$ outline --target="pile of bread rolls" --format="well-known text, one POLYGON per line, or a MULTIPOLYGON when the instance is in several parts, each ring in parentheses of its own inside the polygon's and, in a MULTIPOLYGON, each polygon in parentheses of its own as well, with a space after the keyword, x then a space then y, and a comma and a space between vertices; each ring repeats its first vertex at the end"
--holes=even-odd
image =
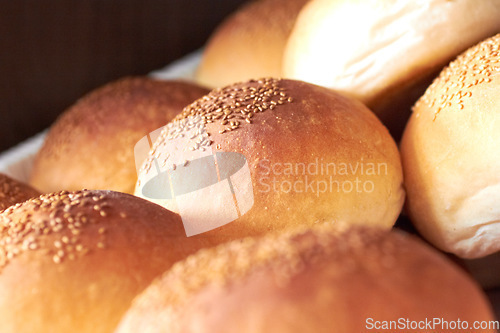
POLYGON ((62 114, 49 131, 35 159, 28 185, 0 174, 0 332, 6 332, 326 332, 365 332, 389 329, 395 332, 469 331, 494 333, 499 327, 482 286, 461 264, 463 259, 484 258, 500 251, 500 154, 500 0, 351 1, 305 0, 257 0, 248 3, 222 23, 206 44, 195 79, 188 81, 163 81, 142 77, 123 78, 88 93, 62 114), (415 228, 413 236, 401 230, 396 222, 409 219, 415 228))

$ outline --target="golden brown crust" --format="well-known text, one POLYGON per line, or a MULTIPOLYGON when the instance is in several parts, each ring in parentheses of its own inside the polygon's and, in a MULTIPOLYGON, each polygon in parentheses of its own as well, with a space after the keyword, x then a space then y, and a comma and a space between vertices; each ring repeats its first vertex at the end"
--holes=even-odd
MULTIPOLYGON (((269 332, 367 332, 368 319, 389 321, 403 318, 415 321, 438 318, 450 321, 458 318, 471 324, 477 320, 492 320, 492 313, 485 296, 471 279, 443 256, 414 238, 396 231, 389 232, 376 228, 357 227, 341 230, 335 225, 326 224, 309 229, 303 229, 268 235, 260 239, 244 239, 201 251, 174 266, 136 298, 119 326, 119 333, 142 331, 153 332, 242 332, 246 333, 269 332)), ((417 332, 431 332, 424 328, 417 332)))
POLYGON ((475 258, 484 256, 500 250, 500 209, 498 203, 500 196, 500 161, 498 157, 498 148, 500 144, 499 108, 500 102, 498 91, 500 87, 500 35, 496 35, 467 50, 442 71, 440 75, 416 104, 411 118, 406 128, 401 145, 401 150, 405 173, 405 182, 408 193, 408 213, 419 231, 437 247, 466 258, 475 258))
POLYGON ((233 83, 266 76, 281 77, 282 57, 286 42, 291 31, 296 18, 301 9, 309 0, 259 0, 257 1, 250 1, 226 19, 217 29, 206 44, 201 63, 197 72, 197 81, 210 87, 221 87, 233 83))
POLYGON ((208 244, 201 240, 194 241, 185 237, 182 224, 179 216, 156 205, 133 196, 117 192, 103 191, 79 191, 47 194, 10 207, 0 214, 0 320, 2 324, 2 332, 111 332, 134 297, 156 277, 174 263, 208 244))
POLYGON ((120 79, 96 90, 81 99, 61 116, 52 127, 44 143, 35 160, 30 183, 43 192, 50 192, 62 190, 97 189, 115 190, 132 194, 137 175, 134 158, 134 146, 139 140, 150 132, 164 125, 178 114, 185 106, 209 91, 191 83, 176 81, 158 81, 142 77, 120 79))
POLYGON ((15 180, 3 174, 0 174, 0 211, 4 210, 10 206, 15 204, 29 199, 40 195, 40 193, 28 185, 21 182, 15 180))
MULTIPOLYGON (((229 86, 222 89, 217 89, 185 108, 182 114, 170 124, 155 143, 149 159, 140 174, 135 195, 146 197, 143 189, 149 176, 156 171, 152 167, 154 158, 166 171, 173 168, 169 164, 173 154, 164 145, 182 134, 189 136, 185 122, 186 116, 192 116, 188 120, 194 123, 197 115, 202 127, 206 126, 207 135, 196 137, 180 149, 182 154, 190 155, 190 151, 234 152, 242 154, 248 164, 254 201, 251 209, 233 222, 205 234, 207 236, 237 238, 249 235, 255 235, 303 223, 313 224, 325 221, 345 221, 355 223, 362 221, 369 224, 391 227, 399 214, 404 198, 402 183, 402 172, 397 147, 384 126, 364 105, 325 88, 298 81, 273 79, 268 78, 229 86)), ((212 197, 216 209, 223 211, 228 203, 216 192, 212 197)), ((172 201, 150 199, 175 211, 180 211, 172 201)))

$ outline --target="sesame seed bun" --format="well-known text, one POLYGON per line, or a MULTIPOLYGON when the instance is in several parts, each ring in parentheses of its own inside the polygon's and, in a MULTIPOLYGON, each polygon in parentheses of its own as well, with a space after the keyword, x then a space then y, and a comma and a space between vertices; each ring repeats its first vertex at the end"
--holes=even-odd
POLYGON ((302 80, 339 90, 359 99, 372 109, 399 139, 413 104, 423 93, 432 80, 447 63, 467 48, 500 31, 500 0, 477 0, 426 0, 421 2, 402 0, 390 0, 376 1, 364 0, 346 1, 314 0, 304 7, 297 20, 284 52, 283 67, 284 77, 302 80))
MULTIPOLYGON (((400 318, 416 321, 439 319, 450 321, 462 320, 471 325, 474 321, 493 320, 493 315, 485 296, 475 282, 445 257, 415 238, 399 232, 382 231, 378 228, 350 228, 342 232, 328 223, 310 229, 273 234, 259 239, 238 240, 212 249, 205 249, 174 265, 171 270, 156 280, 137 298, 120 323, 117 332, 182 332, 187 333, 222 332, 259 333, 263 332, 290 333, 309 332, 328 333, 333 332, 352 333, 380 331, 369 327, 376 321, 396 321, 400 318)), ((397 332, 457 332, 461 330, 439 329, 404 329, 397 332)), ((494 332, 494 330, 475 330, 475 332, 494 332)))
POLYGON ((31 198, 36 197, 40 195, 40 193, 28 185, 11 178, 5 175, 0 173, 0 211, 5 209, 14 204, 25 201, 31 198))
POLYGON ((65 112, 52 126, 41 149, 35 159, 30 181, 34 187, 46 193, 62 190, 97 189, 114 190, 127 193, 133 193, 137 175, 134 158, 134 146, 142 137, 164 125, 178 114, 182 108, 207 92, 205 89, 190 83, 175 81, 157 81, 142 77, 122 79, 108 84, 91 92, 79 100, 65 112))
POLYGON ((211 87, 221 87, 233 83, 266 76, 275 77, 281 77, 282 58, 285 45, 299 11, 308 0, 260 0, 258 1, 250 1, 226 19, 214 32, 206 44, 200 65, 197 71, 196 80, 202 84, 211 87))
POLYGON ((445 69, 416 104, 401 143, 401 150, 405 174, 405 182, 408 194, 407 208, 409 215, 419 231, 431 242, 442 250, 454 253, 465 258, 475 258, 482 257, 500 250, 500 156, 498 152, 500 145, 500 34, 482 42, 463 53, 445 69))
POLYGON ((180 214, 183 218, 188 236, 204 232, 207 237, 220 237, 225 240, 260 234, 299 224, 313 224, 325 221, 346 221, 354 224, 359 222, 390 228, 396 221, 404 200, 400 159, 396 145, 386 129, 371 111, 358 101, 345 97, 325 88, 298 81, 269 78, 245 82, 214 90, 185 108, 181 114, 169 124, 156 141, 140 173, 135 194, 157 203, 180 214), (158 192, 151 191, 156 185, 158 192))
POLYGON ((108 191, 79 191, 47 194, 10 207, 0 214, 0 313, 1 331, 7 333, 44 332, 112 332, 122 315, 129 307, 132 299, 146 287, 153 279, 171 266, 174 262, 184 258, 204 246, 203 240, 192 241, 184 236, 179 216, 145 200, 126 194, 108 191))

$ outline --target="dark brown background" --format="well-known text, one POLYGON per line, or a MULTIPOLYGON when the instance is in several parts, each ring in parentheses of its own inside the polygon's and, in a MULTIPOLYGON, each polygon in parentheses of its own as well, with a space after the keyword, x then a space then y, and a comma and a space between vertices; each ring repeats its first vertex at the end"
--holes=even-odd
POLYGON ((202 46, 218 23, 245 0, 4 0, 0 0, 0 152, 48 127, 63 110, 84 94, 97 86, 126 75, 139 75, 163 67, 172 61, 202 46))

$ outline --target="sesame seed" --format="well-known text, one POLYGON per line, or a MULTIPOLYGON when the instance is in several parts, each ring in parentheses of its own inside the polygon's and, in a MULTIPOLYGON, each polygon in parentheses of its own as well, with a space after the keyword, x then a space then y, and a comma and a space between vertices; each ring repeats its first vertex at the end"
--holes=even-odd
POLYGON ((415 105, 416 108, 426 107, 434 111, 435 117, 443 111, 454 107, 458 110, 465 110, 464 100, 472 98, 472 89, 478 86, 492 83, 492 73, 497 69, 500 64, 500 59, 498 56, 500 49, 500 35, 498 34, 469 49, 460 55, 443 70, 437 79, 433 82, 424 95, 415 105), (456 101, 452 101, 453 94, 459 89, 456 101), (469 91, 465 93, 460 90, 465 88, 469 91), (443 92, 440 96, 437 92, 443 92), (447 101, 447 103, 442 103, 442 101, 447 101))
POLYGON ((187 133, 187 127, 196 129, 190 136, 191 140, 197 143, 187 149, 192 150, 203 150, 214 142, 206 143, 202 139, 202 135, 211 135, 204 124, 209 123, 225 127, 217 129, 219 134, 224 134, 253 123, 249 119, 256 113, 264 112, 269 109, 274 109, 279 105, 290 103, 294 100, 287 94, 287 90, 281 86, 281 79, 265 78, 258 80, 251 80, 244 86, 236 84, 223 88, 214 89, 207 95, 201 98, 184 108, 182 112, 171 122, 165 126, 152 148, 150 154, 141 168, 141 172, 152 168, 154 154, 158 153, 157 148, 165 144, 167 140, 172 140, 182 133, 187 133))
POLYGON ((102 216, 102 207, 111 207, 106 201, 98 205, 94 204, 98 201, 102 201, 105 197, 104 195, 94 195, 94 191, 64 192, 45 194, 35 199, 31 199, 8 210, 3 211, 0 215, 0 270, 18 255, 26 251, 39 251, 49 256, 57 264, 75 248, 81 252, 85 252, 81 244, 73 246, 78 240, 75 236, 85 232, 84 226, 89 222, 95 223, 99 220, 94 218, 90 219, 84 216, 85 212, 80 207, 89 203, 88 207, 93 210, 97 207, 102 216), (40 242, 39 238, 53 233, 56 239, 51 242, 40 242), (22 212, 26 210, 35 213, 20 214, 18 210, 22 212))

